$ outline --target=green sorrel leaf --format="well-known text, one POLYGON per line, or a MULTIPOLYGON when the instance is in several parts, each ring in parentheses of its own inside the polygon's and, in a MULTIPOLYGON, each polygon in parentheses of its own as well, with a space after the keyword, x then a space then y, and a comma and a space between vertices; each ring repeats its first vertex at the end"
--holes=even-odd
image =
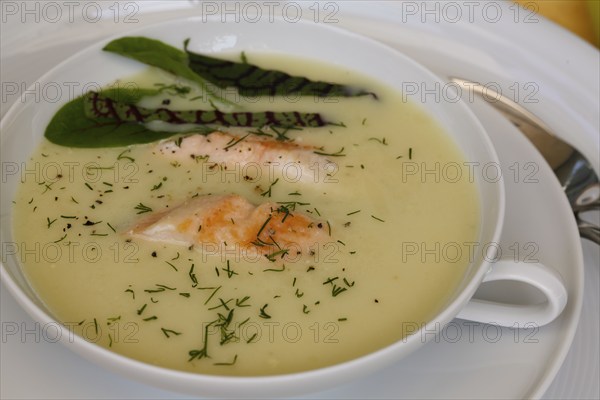
MULTIPOLYGON (((175 132, 162 132, 149 130, 142 124, 123 123, 113 118, 107 117, 89 118, 85 113, 86 96, 81 96, 64 105, 53 117, 46 129, 45 136, 49 141, 62 146, 85 148, 93 148, 112 147, 151 142, 172 136, 175 132)), ((143 97, 156 94, 155 90, 114 89, 110 89, 102 93, 108 96, 133 104, 143 97)))
POLYGON ((221 88, 230 87, 236 87, 239 93, 246 96, 277 95, 287 95, 291 94, 324 97, 348 97, 370 95, 377 98, 375 94, 354 87, 321 81, 312 81, 307 78, 299 76, 293 76, 281 71, 264 69, 248 63, 243 52, 240 63, 211 57, 192 52, 187 49, 189 38, 184 43, 184 49, 189 59, 189 67, 196 73, 221 88))
POLYGON ((183 51, 160 41, 144 37, 124 37, 112 41, 103 48, 104 51, 112 52, 164 70, 175 75, 189 80, 198 84, 202 90, 218 99, 219 98, 207 85, 205 80, 189 68, 187 54, 183 51))
POLYGON ((182 132, 164 131, 155 131, 148 128, 146 124, 156 121, 160 121, 173 125, 193 124, 195 130, 205 128, 201 133, 208 133, 213 129, 205 129, 207 125, 246 127, 278 126, 283 127, 319 127, 327 124, 319 113, 282 112, 244 112, 224 113, 218 110, 190 110, 180 111, 163 108, 151 109, 135 105, 143 97, 156 95, 159 91, 147 89, 130 89, 120 88, 107 90, 100 92, 89 92, 63 106, 55 115, 46 129, 45 136, 51 142, 65 146, 94 148, 124 146, 134 144, 148 143, 176 135, 182 132))

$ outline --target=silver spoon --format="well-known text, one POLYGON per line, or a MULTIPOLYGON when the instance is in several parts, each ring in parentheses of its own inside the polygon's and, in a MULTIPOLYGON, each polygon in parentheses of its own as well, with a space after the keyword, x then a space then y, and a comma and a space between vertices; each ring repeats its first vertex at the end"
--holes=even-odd
POLYGON ((593 210, 600 210, 600 187, 599 180, 590 163, 581 153, 555 135, 545 123, 522 106, 492 89, 471 81, 454 77, 450 79, 463 89, 473 91, 505 115, 535 146, 553 170, 565 192, 573 210, 581 237, 600 244, 600 227, 592 223, 580 219, 580 213, 593 210))

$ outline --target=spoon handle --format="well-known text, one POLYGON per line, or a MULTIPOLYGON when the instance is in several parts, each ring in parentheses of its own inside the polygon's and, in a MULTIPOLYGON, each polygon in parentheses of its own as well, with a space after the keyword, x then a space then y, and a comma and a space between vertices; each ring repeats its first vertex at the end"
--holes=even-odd
POLYGON ((474 93, 485 100, 512 122, 532 143, 548 163, 553 170, 565 192, 573 210, 578 226, 581 237, 589 239, 600 246, 600 227, 595 224, 581 220, 578 213, 585 210, 593 210, 600 211, 600 186, 598 177, 590 163, 580 152, 554 134, 544 122, 524 107, 491 88, 478 83, 452 76, 451 81, 459 86, 461 90, 468 90, 469 94, 474 93))

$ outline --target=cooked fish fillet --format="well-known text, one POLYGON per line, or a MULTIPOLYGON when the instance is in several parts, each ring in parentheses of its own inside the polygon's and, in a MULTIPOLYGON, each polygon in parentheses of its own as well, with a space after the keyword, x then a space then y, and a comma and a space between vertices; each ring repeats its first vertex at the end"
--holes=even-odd
POLYGON ((208 195, 191 199, 177 207, 166 211, 157 212, 142 218, 126 233, 132 236, 153 241, 173 243, 189 246, 198 245, 201 251, 219 254, 239 250, 243 256, 253 255, 266 256, 270 259, 297 257, 311 253, 313 249, 328 238, 328 231, 323 222, 298 212, 292 211, 276 203, 269 202, 256 206, 239 195, 208 195))
POLYGON ((325 156, 315 153, 318 149, 314 147, 301 145, 291 142, 282 142, 261 136, 250 134, 240 137, 221 132, 214 132, 207 135, 197 134, 185 137, 179 141, 172 140, 160 143, 156 151, 160 154, 178 161, 184 162, 201 158, 214 165, 221 165, 231 170, 237 167, 243 168, 250 164, 261 169, 261 176, 268 176, 272 179, 282 176, 294 182, 312 182, 316 183, 328 181, 327 177, 333 172, 337 171, 337 165, 325 156))

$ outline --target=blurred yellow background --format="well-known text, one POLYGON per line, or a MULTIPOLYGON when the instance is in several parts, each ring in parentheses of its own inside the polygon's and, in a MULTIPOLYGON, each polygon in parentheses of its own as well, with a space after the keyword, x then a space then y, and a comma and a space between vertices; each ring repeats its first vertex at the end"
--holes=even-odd
POLYGON ((569 30, 597 47, 600 45, 600 33, 599 29, 600 23, 600 0, 514 0, 519 4, 532 10, 536 7, 535 11, 569 30))

